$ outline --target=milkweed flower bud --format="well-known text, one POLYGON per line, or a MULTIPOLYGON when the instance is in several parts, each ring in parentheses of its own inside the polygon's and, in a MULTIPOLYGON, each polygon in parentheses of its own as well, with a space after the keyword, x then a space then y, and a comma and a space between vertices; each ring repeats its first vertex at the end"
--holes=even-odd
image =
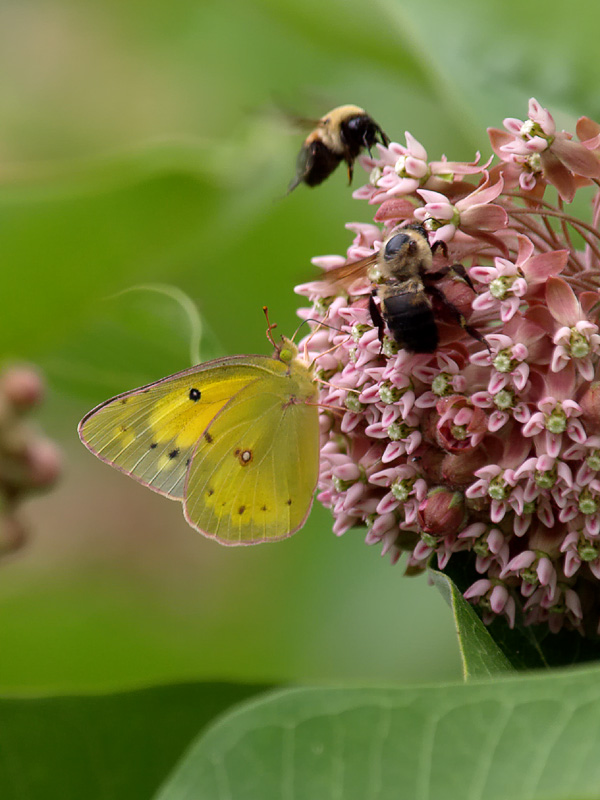
POLYGON ((417 516, 418 523, 422 532, 434 536, 444 536, 456 534, 462 529, 465 516, 464 498, 460 492, 451 492, 443 487, 438 487, 429 491, 427 498, 420 504, 417 516))
POLYGON ((469 560, 473 581, 464 596, 479 607, 486 623, 501 614, 512 626, 518 614, 525 624, 546 624, 552 633, 564 627, 595 635, 600 628, 600 240, 600 124, 582 116, 575 134, 557 130, 550 112, 531 99, 526 120, 506 118, 503 130, 489 129, 491 147, 500 162, 481 161, 478 153, 471 162, 431 161, 423 145, 407 132, 405 145, 393 142, 362 160, 370 179, 353 196, 374 206, 374 222, 348 224, 353 237, 344 255, 315 258, 325 276, 296 289, 313 304, 299 315, 327 323, 305 339, 308 356, 316 361, 323 412, 319 498, 332 512, 337 536, 354 527, 365 526, 367 543, 379 545, 394 563, 406 552, 408 573, 422 572, 434 554, 441 568, 458 555, 469 560), (383 285, 377 254, 395 229, 411 223, 423 225, 433 252, 429 281, 419 263, 398 276, 384 271, 388 288, 432 307, 439 343, 430 353, 403 348, 402 325, 431 326, 407 312, 399 331, 372 317, 371 294, 383 285), (595 187, 589 219, 573 216, 562 208, 583 187, 595 187), (347 265, 372 256, 364 271, 346 269, 347 265))
POLYGON ((56 482, 61 470, 61 458, 57 447, 53 442, 41 435, 25 422, 23 416, 42 401, 44 392, 43 380, 36 370, 30 367, 10 367, 0 374, 0 556, 14 551, 26 542, 27 532, 20 514, 20 503, 28 493, 49 488, 56 482))

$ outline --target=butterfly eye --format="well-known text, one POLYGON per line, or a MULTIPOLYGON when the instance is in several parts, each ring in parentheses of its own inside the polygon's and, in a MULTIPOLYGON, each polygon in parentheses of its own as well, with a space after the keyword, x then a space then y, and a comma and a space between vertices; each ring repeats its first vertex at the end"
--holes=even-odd
POLYGON ((189 392, 189 399, 195 402, 197 402, 201 397, 201 393, 199 389, 195 388, 191 388, 189 392))

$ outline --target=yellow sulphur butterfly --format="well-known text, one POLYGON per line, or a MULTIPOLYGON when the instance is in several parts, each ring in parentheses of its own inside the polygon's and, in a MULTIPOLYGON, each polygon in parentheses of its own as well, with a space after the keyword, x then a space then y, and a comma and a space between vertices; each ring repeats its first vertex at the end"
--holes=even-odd
POLYGON ((187 523, 205 535, 227 545, 248 544, 277 540, 291 535, 303 525, 309 513, 318 476, 319 438, 317 391, 308 367, 299 359, 296 345, 283 337, 273 356, 243 355, 213 360, 115 397, 97 406, 84 417, 77 430, 84 445, 96 456, 156 492, 182 502, 187 523))

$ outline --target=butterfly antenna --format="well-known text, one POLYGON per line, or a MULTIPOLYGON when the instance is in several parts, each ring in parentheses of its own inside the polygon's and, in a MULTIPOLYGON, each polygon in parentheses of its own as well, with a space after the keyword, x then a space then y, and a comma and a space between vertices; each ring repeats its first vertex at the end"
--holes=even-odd
MULTIPOLYGON (((304 323, 313 322, 317 327, 310 332, 304 343, 303 352, 304 362, 309 363, 308 352, 308 346, 313 336, 319 331, 320 327, 327 327, 333 330, 338 330, 326 324, 319 320, 309 318, 302 321, 296 329, 291 337, 291 341, 294 341, 304 323)), ((312 368, 314 361, 310 365, 312 368)))
POLYGON ((291 340, 293 341, 303 325, 307 323, 313 323, 317 325, 317 328, 313 331, 311 335, 317 332, 320 327, 325 327, 337 332, 343 333, 342 330, 317 319, 307 318, 300 323, 297 328, 292 335, 291 340))
POLYGON ((262 310, 265 316, 267 322, 267 326, 266 336, 271 345, 279 352, 280 347, 275 341, 271 332, 277 327, 277 323, 270 323, 267 306, 263 306, 262 310))
POLYGON ((305 341, 303 350, 305 363, 309 361, 308 356, 308 345, 312 337, 318 332, 321 327, 325 327, 340 333, 343 331, 320 320, 308 318, 301 322, 292 335, 291 340, 294 341, 303 325, 307 323, 314 323, 317 327, 313 330, 305 341))

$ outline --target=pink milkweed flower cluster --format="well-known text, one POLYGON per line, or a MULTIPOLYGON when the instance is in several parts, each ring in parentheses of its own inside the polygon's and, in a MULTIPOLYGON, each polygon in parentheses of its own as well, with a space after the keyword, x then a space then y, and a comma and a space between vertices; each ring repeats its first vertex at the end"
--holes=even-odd
POLYGON ((435 249, 434 269, 462 263, 474 288, 450 274, 437 285, 485 340, 485 346, 458 324, 439 318, 440 345, 433 354, 418 354, 399 347, 387 332, 381 340, 368 308, 373 276, 359 276, 348 289, 322 279, 296 288, 313 303, 299 315, 326 323, 305 339, 309 358, 317 360, 322 410, 319 500, 332 511, 337 536, 356 526, 366 527, 366 543, 376 544, 396 562, 406 552, 408 573, 422 572, 434 554, 442 570, 457 553, 470 554, 474 578, 464 596, 480 608, 487 623, 502 614, 512 627, 518 614, 524 624, 546 624, 553 633, 564 627, 592 636, 600 631, 600 234, 600 125, 584 117, 577 122, 576 135, 557 131, 551 114, 532 99, 527 120, 506 119, 504 131, 488 130, 495 159, 484 162, 430 161, 424 147, 407 133, 406 146, 393 142, 362 162, 370 180, 353 195, 375 207, 374 222, 348 225, 354 236, 345 256, 327 256, 313 259, 326 272, 377 252, 394 227, 416 222, 423 224, 435 249), (573 216, 564 207, 582 189, 592 198, 589 218, 573 216))

